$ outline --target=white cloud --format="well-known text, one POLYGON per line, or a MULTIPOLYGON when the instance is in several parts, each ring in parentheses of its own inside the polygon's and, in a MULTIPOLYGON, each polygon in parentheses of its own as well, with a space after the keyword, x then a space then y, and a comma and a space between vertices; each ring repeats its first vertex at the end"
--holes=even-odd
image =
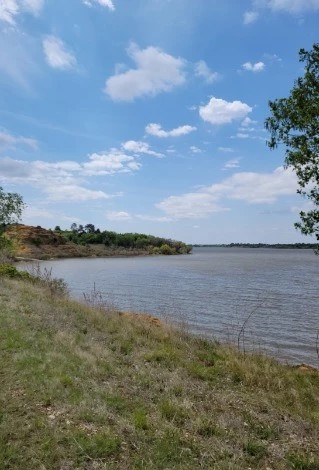
POLYGON ((199 107, 199 112, 200 116, 203 120, 208 122, 213 125, 226 124, 231 123, 232 121, 245 118, 253 109, 245 103, 238 101, 228 102, 222 99, 212 97, 207 105, 199 107))
POLYGON ((1 130, 1 127, 0 129, 0 148, 14 148, 18 145, 20 144, 25 145, 35 150, 38 148, 38 142, 34 139, 21 136, 15 136, 11 134, 5 130, 1 130))
POLYGON ((255 11, 248 11, 244 13, 244 20, 243 20, 246 25, 254 23, 258 18, 259 17, 259 13, 255 11))
POLYGON ((204 190, 219 197, 224 197, 228 199, 239 200, 251 203, 273 203, 281 196, 288 195, 296 193, 297 187, 297 181, 295 173, 289 169, 285 170, 283 167, 279 167, 271 173, 239 172, 218 184, 214 184, 204 190))
POLYGON ((226 162, 224 166, 224 169, 229 169, 238 168, 241 166, 239 165, 240 159, 238 158, 234 159, 232 159, 226 162))
POLYGON ((133 44, 127 50, 129 57, 136 63, 136 68, 128 70, 122 73, 118 73, 112 76, 106 81, 105 91, 114 101, 132 101, 138 97, 147 96, 154 96, 162 92, 166 92, 185 83, 185 75, 183 70, 186 62, 180 58, 176 58, 155 47, 149 47, 143 50, 139 49, 137 45, 133 44))
POLYGON ((95 153, 89 155, 89 161, 81 165, 81 172, 85 175, 93 176, 111 175, 117 173, 126 173, 137 170, 141 168, 141 164, 136 161, 135 157, 126 155, 125 153, 117 149, 114 148, 107 152, 95 153))
POLYGON ((272 63, 278 63, 282 62, 282 58, 276 54, 272 54, 266 53, 262 56, 269 62, 272 63))
POLYGON ((114 2, 111 0, 82 0, 83 4, 84 4, 87 6, 92 7, 94 3, 95 3, 101 6, 109 8, 112 12, 113 11, 115 10, 114 2))
POLYGON ((236 132, 238 133, 234 136, 231 136, 231 139, 239 138, 240 139, 246 139, 250 138, 250 135, 246 133, 240 132, 236 132))
POLYGON ((146 126, 145 130, 147 134, 155 136, 161 138, 173 137, 177 137, 185 135, 197 130, 197 128, 189 125, 186 125, 180 126, 169 131, 167 131, 163 130, 161 125, 156 123, 151 123, 146 126))
POLYGON ((146 154, 161 158, 161 157, 165 156, 161 153, 160 153, 153 151, 147 143, 141 141, 137 141, 131 140, 122 144, 122 148, 127 151, 136 154, 146 154))
POLYGON ((292 14, 300 14, 319 10, 319 0, 252 0, 252 9, 244 14, 244 24, 249 24, 255 22, 260 15, 259 11, 263 9, 270 9, 273 13, 280 12, 286 12, 292 14))
POLYGON ((114 196, 105 193, 105 192, 97 190, 91 190, 81 186, 73 184, 75 185, 66 185, 52 186, 48 186, 46 191, 51 201, 65 201, 80 202, 96 200, 101 199, 108 199, 114 196))
POLYGON ((255 124, 257 124, 257 121, 253 120, 247 116, 247 118, 246 116, 242 122, 241 121, 241 126, 245 128, 250 128, 255 124))
POLYGON ((214 197, 211 194, 195 192, 197 193, 187 193, 180 196, 171 196, 156 204, 156 207, 166 213, 170 217, 174 219, 193 218, 199 218, 206 217, 214 212, 219 212, 228 210, 218 205, 214 197))
POLYGON ((266 6, 274 11, 285 11, 291 13, 300 13, 308 11, 314 11, 319 10, 319 0, 266 0, 266 6))
POLYGON ((108 194, 103 191, 89 189, 85 187, 88 182, 88 178, 94 176, 101 176, 112 175, 118 173, 130 173, 140 169, 141 165, 134 156, 127 155, 123 151, 116 149, 109 149, 111 150, 99 153, 94 153, 88 156, 88 160, 80 163, 66 160, 51 163, 39 160, 33 161, 16 160, 8 157, 0 158, 0 183, 6 183, 20 185, 28 185, 40 189, 43 193, 47 195, 49 200, 82 201, 88 200, 105 199, 120 196, 122 193, 108 194))
POLYGON ((228 147, 218 147, 218 150, 222 152, 228 153, 232 153, 235 151, 232 148, 228 147))
POLYGON ((132 218, 132 217, 129 213, 122 211, 117 212, 115 211, 108 211, 106 215, 107 219, 111 221, 124 221, 131 220, 132 218))
POLYGON ((208 83, 210 84, 216 81, 221 77, 219 73, 215 72, 212 71, 203 59, 195 64, 195 75, 202 78, 208 83))
POLYGON ((295 194, 298 186, 296 175, 292 170, 279 167, 270 173, 238 172, 218 183, 205 187, 201 187, 198 191, 184 194, 177 196, 170 196, 159 203, 155 206, 173 219, 194 218, 199 218, 206 217, 215 212, 230 210, 222 204, 229 200, 241 201, 252 204, 269 204, 274 203, 279 197, 295 194))
POLYGON ((15 18, 17 14, 18 16, 19 10, 19 6, 17 0, 1 0, 0 5, 0 20, 1 20, 8 23, 12 25, 15 24, 15 18))
POLYGON ((167 217, 163 216, 161 217, 149 215, 139 214, 135 217, 141 220, 156 222, 170 222, 174 219, 167 217))
POLYGON ((75 67, 77 63, 76 59, 72 52, 68 51, 65 46, 62 40, 57 37, 50 35, 43 40, 43 48, 45 55, 46 61, 51 67, 63 70, 71 69, 75 67))
POLYGON ((190 149, 191 152, 196 154, 197 153, 202 153, 202 150, 199 148, 195 146, 191 146, 190 149))
POLYGON ((34 15, 38 15, 40 12, 44 4, 44 0, 20 0, 20 2, 22 6, 24 9, 30 12, 34 15))
POLYGON ((39 66, 36 59, 34 58, 37 45, 34 39, 26 34, 21 32, 17 29, 13 28, 0 28, 0 81, 5 83, 6 87, 10 87, 18 85, 26 90, 30 94, 32 94, 32 84, 34 77, 39 73, 39 66))
POLYGON ((0 0, 0 20, 7 23, 11 25, 16 25, 16 17, 23 12, 27 12, 37 16, 42 8, 44 0, 0 0))
POLYGON ((242 65, 242 67, 244 70, 254 72, 254 73, 263 71, 265 68, 265 63, 260 61, 260 62, 255 63, 247 62, 242 65))

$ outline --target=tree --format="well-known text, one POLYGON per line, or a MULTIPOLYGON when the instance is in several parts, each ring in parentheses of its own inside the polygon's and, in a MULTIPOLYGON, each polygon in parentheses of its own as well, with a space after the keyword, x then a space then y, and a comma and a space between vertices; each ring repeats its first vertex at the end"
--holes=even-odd
POLYGON ((92 224, 86 224, 84 228, 87 233, 95 233, 95 226, 92 224))
POLYGON ((285 166, 293 168, 297 175, 299 187, 297 192, 310 200, 312 207, 307 211, 300 211, 300 221, 294 225, 305 235, 315 235, 319 242, 319 43, 313 45, 312 50, 308 51, 301 49, 299 53, 299 61, 305 64, 304 75, 296 80, 288 98, 277 99, 269 102, 271 116, 266 119, 265 126, 271 136, 267 143, 270 149, 276 149, 280 143, 286 145, 285 160, 285 166))
POLYGON ((6 225, 18 222, 21 218, 22 212, 25 207, 22 196, 16 193, 5 193, 2 187, 0 187, 0 228, 2 228, 6 225))

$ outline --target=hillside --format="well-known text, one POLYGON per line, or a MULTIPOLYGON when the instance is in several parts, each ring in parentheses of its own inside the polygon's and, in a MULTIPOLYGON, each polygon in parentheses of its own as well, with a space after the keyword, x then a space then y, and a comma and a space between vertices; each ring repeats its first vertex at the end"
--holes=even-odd
POLYGON ((39 259, 84 257, 131 256, 155 254, 173 254, 186 253, 188 248, 184 243, 148 236, 141 234, 117 234, 114 232, 101 232, 98 230, 96 234, 74 231, 56 231, 44 229, 40 226, 36 227, 19 224, 14 224, 6 227, 5 235, 14 243, 16 257, 39 259), (112 243, 106 240, 106 234, 112 234, 115 238, 112 243), (130 244, 131 239, 134 241, 136 237, 140 243, 130 244), (159 241, 159 246, 151 244, 153 240, 159 241))
POLYGON ((0 347, 1 351, 0 398, 0 468, 9 470, 50 469, 206 469, 319 469, 319 374, 315 370, 285 366, 263 356, 251 355, 245 357, 235 350, 193 336, 146 317, 93 309, 53 293, 48 289, 26 281, 0 278, 0 347))

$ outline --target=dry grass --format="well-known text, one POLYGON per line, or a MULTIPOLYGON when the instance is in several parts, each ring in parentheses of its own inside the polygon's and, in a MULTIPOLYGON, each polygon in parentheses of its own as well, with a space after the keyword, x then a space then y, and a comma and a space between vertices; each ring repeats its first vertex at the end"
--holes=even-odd
POLYGON ((231 469, 319 469, 319 375, 317 371, 295 369, 258 355, 242 355, 232 349, 194 337, 146 317, 103 312, 102 308, 93 309, 73 301, 51 295, 45 288, 25 282, 0 278, 0 346, 1 354, 0 377, 0 468, 7 469, 231 469))

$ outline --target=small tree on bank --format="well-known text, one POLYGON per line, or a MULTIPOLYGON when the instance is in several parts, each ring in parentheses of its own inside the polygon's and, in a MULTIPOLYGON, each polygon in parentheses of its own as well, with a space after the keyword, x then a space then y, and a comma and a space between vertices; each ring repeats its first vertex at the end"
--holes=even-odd
POLYGON ((313 206, 309 211, 300 211, 300 221, 294 225, 305 235, 315 235, 319 243, 319 44, 314 44, 312 50, 308 51, 301 49, 299 53, 299 61, 305 64, 304 76, 296 80, 288 98, 277 99, 269 102, 271 116, 266 119, 265 126, 271 136, 267 143, 270 149, 274 149, 283 143, 286 147, 285 158, 285 165, 294 169, 298 179, 299 188, 297 192, 310 200, 313 206))
POLYGON ((2 187, 0 187, 0 232, 6 225, 18 222, 21 218, 23 210, 25 207, 22 196, 16 193, 5 193, 2 187))

